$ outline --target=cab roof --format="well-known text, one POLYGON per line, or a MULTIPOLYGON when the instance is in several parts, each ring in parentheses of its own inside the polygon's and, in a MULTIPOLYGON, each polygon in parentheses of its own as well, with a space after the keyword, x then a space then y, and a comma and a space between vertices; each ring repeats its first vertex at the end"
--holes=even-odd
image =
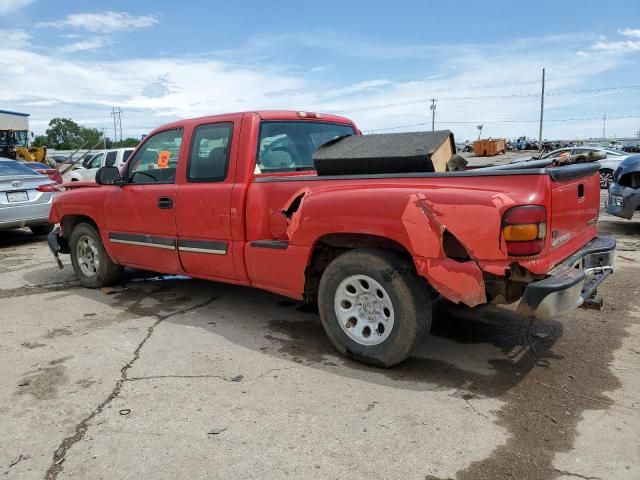
POLYGON ((345 124, 354 125, 353 121, 345 117, 329 114, 312 112, 300 110, 296 111, 292 110, 260 110, 258 111, 249 111, 228 113, 184 119, 162 125, 153 130, 150 134, 160 130, 194 124, 211 123, 219 121, 225 121, 238 120, 246 114, 254 114, 259 116, 263 120, 275 121, 279 120, 286 121, 292 121, 296 120, 305 121, 320 121, 345 124))

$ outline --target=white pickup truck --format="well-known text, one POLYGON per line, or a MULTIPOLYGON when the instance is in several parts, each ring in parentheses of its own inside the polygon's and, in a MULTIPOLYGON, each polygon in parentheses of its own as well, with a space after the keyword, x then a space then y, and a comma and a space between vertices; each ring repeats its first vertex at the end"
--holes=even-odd
POLYGON ((98 169, 104 166, 115 166, 120 169, 126 162, 135 148, 116 148, 99 152, 94 155, 83 163, 83 167, 73 171, 65 176, 65 181, 86 181, 90 182, 95 181, 95 175, 98 169))

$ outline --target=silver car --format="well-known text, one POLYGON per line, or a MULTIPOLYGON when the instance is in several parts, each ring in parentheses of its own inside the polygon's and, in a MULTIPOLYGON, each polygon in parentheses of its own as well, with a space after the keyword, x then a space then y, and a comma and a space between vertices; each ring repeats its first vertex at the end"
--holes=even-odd
POLYGON ((37 173, 20 163, 10 159, 0 157, 0 230, 4 230, 25 227, 29 227, 33 233, 39 235, 49 233, 52 228, 48 221, 49 214, 54 196, 59 190, 59 186, 46 176, 37 173))
MULTIPOLYGON (((577 155, 582 154, 587 154, 592 151, 604 154, 605 158, 599 160, 600 166, 600 185, 602 189, 608 189, 613 182, 613 175, 615 171, 626 158, 631 154, 626 152, 613 149, 594 146, 580 146, 576 147, 569 147, 558 149, 544 154, 539 158, 551 160, 563 154, 577 155)), ((534 160, 539 157, 527 157, 513 160, 511 163, 534 160)))

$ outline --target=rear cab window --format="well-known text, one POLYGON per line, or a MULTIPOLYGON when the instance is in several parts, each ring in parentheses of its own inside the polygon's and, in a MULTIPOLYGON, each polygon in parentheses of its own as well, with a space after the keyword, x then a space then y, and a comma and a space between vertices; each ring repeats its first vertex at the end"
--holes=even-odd
POLYGON ((355 131, 352 125, 316 121, 263 121, 261 125, 256 160, 255 174, 261 174, 310 170, 314 170, 313 155, 317 148, 328 141, 341 136, 355 135, 355 131))
POLYGON ((111 151, 107 153, 105 160, 105 166, 114 166, 116 162, 117 158, 117 151, 111 151))
POLYGON ((138 149, 128 165, 126 178, 129 183, 142 183, 146 184, 161 183, 175 183, 177 165, 183 134, 183 128, 177 128, 159 132, 148 138, 142 146, 138 149))
POLYGON ((219 182, 225 180, 227 176, 229 159, 229 153, 233 130, 233 122, 223 122, 210 124, 200 125, 195 128, 193 133, 187 169, 187 180, 190 182, 219 182))

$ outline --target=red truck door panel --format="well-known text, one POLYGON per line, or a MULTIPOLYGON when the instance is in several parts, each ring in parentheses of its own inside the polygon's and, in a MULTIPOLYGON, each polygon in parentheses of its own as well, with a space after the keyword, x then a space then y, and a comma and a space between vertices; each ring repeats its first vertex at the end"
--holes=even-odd
POLYGON ((234 135, 234 123, 230 121, 198 125, 193 129, 184 177, 177 188, 176 215, 179 257, 186 274, 227 279, 237 279, 233 258, 231 226, 231 197, 235 179, 235 164, 238 134, 234 135))
POLYGON ((106 235, 116 261, 124 264, 149 268, 161 272, 181 272, 181 268, 176 245, 177 239, 175 212, 177 186, 175 182, 178 157, 181 156, 182 129, 172 129, 155 134, 147 139, 128 164, 125 173, 128 183, 121 187, 110 188, 105 198, 104 212, 107 230, 106 235))

